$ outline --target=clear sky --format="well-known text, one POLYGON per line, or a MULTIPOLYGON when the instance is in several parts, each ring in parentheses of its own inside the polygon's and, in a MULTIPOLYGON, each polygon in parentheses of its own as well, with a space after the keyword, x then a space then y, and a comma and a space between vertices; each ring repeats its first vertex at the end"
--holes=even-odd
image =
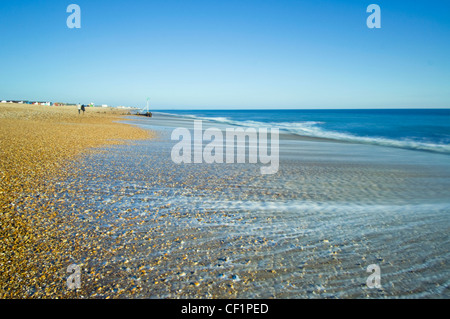
POLYGON ((450 107, 450 1, 338 0, 144 0, 140 1, 92 0, 0 1, 0 99, 22 99, 90 103, 144 107, 148 96, 153 109, 302 108, 433 108, 450 107), (81 7, 81 29, 69 29, 66 24, 67 16, 66 8, 73 2, 81 7), (368 29, 366 7, 373 2, 381 7, 381 29, 368 29))

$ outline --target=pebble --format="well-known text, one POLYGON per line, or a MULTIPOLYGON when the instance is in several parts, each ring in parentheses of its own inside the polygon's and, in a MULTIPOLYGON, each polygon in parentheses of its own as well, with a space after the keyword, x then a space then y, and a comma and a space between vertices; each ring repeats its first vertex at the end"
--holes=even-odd
MULTIPOLYGON (((75 106, 56 107, 0 103, 0 148, 2 152, 0 159, 0 213, 0 238, 8 240, 0 240, 0 252, 15 252, 0 255, 0 265, 9 265, 0 271, 0 298, 23 298, 45 296, 54 298, 67 297, 67 290, 61 288, 61 275, 65 275, 65 269, 77 259, 81 260, 85 247, 81 247, 77 242, 68 240, 65 232, 70 231, 72 222, 83 222, 82 218, 73 221, 74 214, 65 215, 56 207, 66 207, 68 212, 77 210, 76 203, 65 202, 64 195, 73 193, 72 187, 56 192, 56 186, 82 171, 87 163, 82 162, 73 167, 70 161, 79 154, 91 152, 89 148, 110 144, 119 144, 118 140, 143 139, 151 136, 148 131, 124 124, 114 123, 119 117, 122 111, 93 109, 89 108, 83 116, 78 116, 75 106), (22 287, 36 287, 30 290, 22 287)), ((70 234, 87 239, 87 233, 79 233, 70 234)), ((90 209, 83 209, 79 214, 91 214, 90 209)))

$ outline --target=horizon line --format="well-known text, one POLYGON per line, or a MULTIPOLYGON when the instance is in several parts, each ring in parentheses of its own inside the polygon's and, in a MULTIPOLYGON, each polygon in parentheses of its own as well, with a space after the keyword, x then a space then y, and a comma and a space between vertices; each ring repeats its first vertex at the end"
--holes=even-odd
MULTIPOLYGON (((255 110, 262 111, 266 110, 269 111, 278 111, 301 110, 414 110, 439 110, 446 109, 450 110, 450 107, 411 107, 395 108, 381 107, 379 108, 249 108, 245 109, 241 108, 187 108, 181 109, 177 108, 165 109, 153 109, 153 111, 216 111, 214 110, 221 111, 251 111, 255 110)), ((152 110, 151 108, 148 110, 152 110)))

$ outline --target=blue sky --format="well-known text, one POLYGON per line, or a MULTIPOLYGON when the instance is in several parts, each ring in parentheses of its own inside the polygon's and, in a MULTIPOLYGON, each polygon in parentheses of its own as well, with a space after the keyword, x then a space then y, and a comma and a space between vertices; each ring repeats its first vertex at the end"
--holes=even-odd
POLYGON ((135 106, 144 107, 148 96, 153 109, 302 108, 450 108, 450 1, 366 1, 356 0, 334 1, 234 0, 220 1, 176 0, 140 1, 90 0, 52 1, 0 1, 0 99, 25 99, 135 106), (366 8, 371 2, 381 6, 381 29, 368 29, 366 8), (68 29, 66 7, 73 2, 81 7, 81 29, 68 29))

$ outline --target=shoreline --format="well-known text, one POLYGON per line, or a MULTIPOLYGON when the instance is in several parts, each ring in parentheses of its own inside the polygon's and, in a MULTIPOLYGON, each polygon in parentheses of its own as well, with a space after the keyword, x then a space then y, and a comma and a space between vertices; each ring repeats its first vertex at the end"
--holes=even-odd
POLYGON ((159 134, 156 140, 138 142, 134 145, 113 147, 107 152, 87 155, 90 164, 76 181, 67 180, 66 184, 78 190, 63 197, 66 204, 59 206, 76 221, 67 232, 74 242, 79 240, 86 248, 83 256, 71 262, 83 264, 83 287, 75 296, 93 298, 372 298, 430 296, 447 296, 443 266, 447 242, 443 235, 447 226, 446 215, 450 208, 445 191, 449 165, 438 155, 431 156, 425 153, 355 144, 317 143, 306 141, 280 141, 280 171, 274 175, 260 175, 258 164, 176 164, 170 160, 171 132, 175 126, 189 127, 189 121, 165 121, 155 118, 139 121, 140 126, 154 130, 159 134), (370 292, 365 286, 366 266, 379 263, 383 271, 384 289, 370 292), (408 269, 425 267, 423 259, 434 262, 422 272, 409 273, 408 269), (429 285, 429 277, 440 285, 437 289, 429 285), (433 246, 435 242, 441 242, 440 247, 433 246), (420 246, 415 239, 419 236, 420 246))
POLYGON ((280 169, 276 175, 260 175, 258 164, 176 164, 170 160, 171 132, 175 127, 192 125, 191 121, 179 119, 162 119, 157 117, 149 119, 130 117, 119 121, 156 132, 158 138, 113 146, 86 153, 69 161, 62 172, 16 205, 15 211, 32 216, 36 210, 39 220, 32 234, 46 232, 43 242, 29 241, 21 272, 12 277, 2 295, 23 298, 288 298, 373 298, 431 296, 448 297, 445 273, 447 239, 443 235, 448 227, 447 214, 450 208, 447 197, 449 165, 442 156, 368 145, 280 140, 280 169), (380 264, 383 274, 383 289, 369 292, 365 286, 366 268, 370 264, 380 264), (73 263, 81 267, 81 289, 67 290, 67 267, 73 263), (430 277, 440 286, 429 285, 430 277), (411 274, 410 269, 424 269, 411 274))
MULTIPOLYGON (((200 120, 208 124, 209 126, 250 128, 251 127, 279 127, 279 133, 285 140, 300 141, 325 142, 347 144, 357 144, 378 146, 433 153, 439 154, 450 155, 450 149, 446 143, 422 139, 411 138, 407 136, 400 137, 380 135, 376 133, 366 134, 355 134, 350 131, 318 127, 313 126, 313 131, 306 127, 306 133, 302 128, 298 129, 289 125, 297 123, 283 122, 277 122, 273 123, 263 121, 254 123, 253 121, 247 122, 247 119, 238 118, 221 113, 214 115, 212 110, 206 110, 206 112, 211 112, 207 115, 199 115, 178 113, 168 113, 157 111, 153 112, 155 118, 159 118, 163 120, 170 120, 175 123, 178 122, 200 120)), ((309 119, 302 119, 298 124, 303 123, 308 123, 309 119)), ((335 111, 343 112, 347 110, 340 109, 335 111)), ((426 109, 420 109, 417 111, 423 111, 426 109)), ((376 110, 367 110, 371 112, 376 110)), ((315 118, 312 122, 316 122, 315 118)))
MULTIPOLYGON (((248 127, 230 123, 216 122, 206 118, 205 119, 199 118, 198 119, 183 115, 179 114, 175 114, 165 113, 154 111, 156 112, 152 112, 153 116, 153 120, 158 119, 166 120, 171 119, 175 122, 179 122, 184 125, 188 121, 200 120, 204 122, 205 126, 212 127, 220 127, 222 128, 227 127, 248 128, 248 127)), ((288 140, 309 141, 316 142, 346 143, 352 143, 347 141, 343 141, 336 139, 303 135, 296 134, 280 130, 279 134, 285 139, 288 140)))
POLYGON ((92 152, 96 148, 109 145, 124 144, 130 141, 154 138, 153 132, 130 125, 117 122, 124 119, 124 110, 109 108, 86 108, 85 114, 78 114, 76 106, 43 106, 0 103, 0 205, 1 209, 0 220, 0 262, 3 268, 0 277, 0 298, 17 298, 26 295, 25 290, 31 287, 46 287, 43 291, 44 295, 51 295, 54 288, 42 283, 45 278, 57 274, 61 267, 55 267, 59 259, 58 255, 64 248, 64 240, 60 241, 57 225, 61 217, 52 207, 44 206, 40 207, 34 204, 26 210, 18 210, 17 205, 32 202, 37 198, 52 196, 55 181, 75 172, 78 166, 83 167, 85 162, 75 166, 69 163, 76 163, 78 156, 92 152), (43 264, 53 265, 42 273, 44 277, 36 276, 26 279, 31 274, 38 272, 43 264))

